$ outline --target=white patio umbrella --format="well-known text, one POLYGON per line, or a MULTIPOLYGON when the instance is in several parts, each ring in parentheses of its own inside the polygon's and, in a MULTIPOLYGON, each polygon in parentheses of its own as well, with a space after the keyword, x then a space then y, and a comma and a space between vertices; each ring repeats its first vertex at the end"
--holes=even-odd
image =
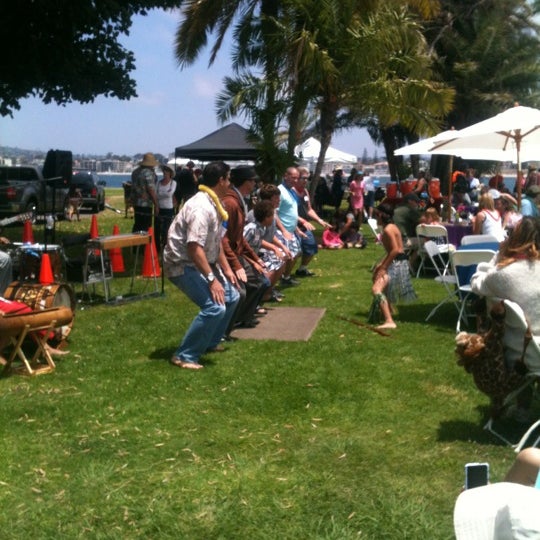
POLYGON ((412 144, 399 148, 393 152, 397 156, 423 154, 430 154, 434 153, 439 154, 453 154, 444 149, 440 151, 429 152, 432 147, 438 143, 453 139, 457 132, 454 128, 450 130, 444 131, 432 137, 424 139, 412 144))
POLYGON ((521 207, 521 160, 536 159, 540 154, 540 110, 517 105, 495 116, 458 131, 453 139, 435 143, 429 152, 446 149, 450 152, 456 152, 474 149, 485 152, 489 151, 496 155, 503 156, 500 160, 504 161, 510 155, 516 155, 514 160, 517 164, 517 178, 516 182, 518 206, 521 207))

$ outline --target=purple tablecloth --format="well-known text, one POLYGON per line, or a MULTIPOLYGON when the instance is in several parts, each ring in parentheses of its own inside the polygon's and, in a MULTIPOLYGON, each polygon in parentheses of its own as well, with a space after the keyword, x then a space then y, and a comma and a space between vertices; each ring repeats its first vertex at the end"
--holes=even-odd
POLYGON ((447 229, 448 233, 448 237, 449 243, 457 247, 461 246, 461 241, 464 236, 472 234, 472 225, 465 225, 445 223, 442 225, 447 229))

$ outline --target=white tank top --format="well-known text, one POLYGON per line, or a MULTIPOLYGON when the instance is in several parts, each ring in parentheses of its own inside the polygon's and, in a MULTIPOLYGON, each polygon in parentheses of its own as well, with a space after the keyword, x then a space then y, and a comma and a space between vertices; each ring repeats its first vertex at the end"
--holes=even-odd
POLYGON ((503 241, 505 237, 505 233, 502 224, 502 219, 498 213, 499 212, 493 212, 484 208, 485 219, 482 224, 482 234, 490 235, 495 237, 499 242, 503 241))

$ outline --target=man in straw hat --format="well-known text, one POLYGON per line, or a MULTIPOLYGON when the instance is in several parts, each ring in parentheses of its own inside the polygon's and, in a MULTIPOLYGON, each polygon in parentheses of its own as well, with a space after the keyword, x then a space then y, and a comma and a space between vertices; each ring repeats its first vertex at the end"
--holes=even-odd
POLYGON ((144 153, 143 159, 133 171, 131 177, 132 188, 131 189, 131 196, 134 212, 134 220, 132 232, 147 231, 152 225, 152 210, 153 208, 156 216, 159 214, 159 208, 155 190, 156 175, 154 170, 159 164, 152 152, 144 153))

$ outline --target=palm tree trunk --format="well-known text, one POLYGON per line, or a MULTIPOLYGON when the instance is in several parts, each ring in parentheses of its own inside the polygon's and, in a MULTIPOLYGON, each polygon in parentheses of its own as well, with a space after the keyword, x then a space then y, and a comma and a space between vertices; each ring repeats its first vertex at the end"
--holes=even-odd
POLYGON ((335 95, 325 95, 320 106, 320 119, 321 147, 313 177, 310 187, 310 194, 313 198, 319 181, 321 172, 324 164, 326 153, 330 145, 331 141, 336 125, 339 101, 335 95))

